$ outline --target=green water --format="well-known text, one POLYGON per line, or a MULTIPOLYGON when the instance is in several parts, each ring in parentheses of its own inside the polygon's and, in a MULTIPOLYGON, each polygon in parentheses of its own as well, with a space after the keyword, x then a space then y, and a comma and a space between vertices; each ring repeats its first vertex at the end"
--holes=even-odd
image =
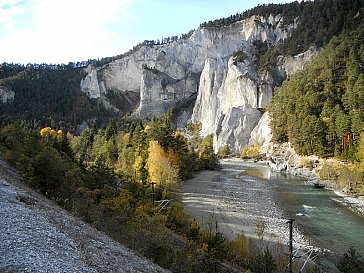
POLYGON ((270 183, 275 194, 277 204, 282 211, 287 219, 291 218, 295 219, 294 224, 310 242, 313 245, 330 251, 326 254, 327 260, 335 261, 352 246, 356 248, 359 253, 364 257, 364 216, 355 213, 346 206, 334 200, 344 201, 332 191, 324 189, 317 189, 310 185, 306 185, 307 179, 287 174, 272 171, 269 167, 249 164, 243 166, 246 175, 270 183))

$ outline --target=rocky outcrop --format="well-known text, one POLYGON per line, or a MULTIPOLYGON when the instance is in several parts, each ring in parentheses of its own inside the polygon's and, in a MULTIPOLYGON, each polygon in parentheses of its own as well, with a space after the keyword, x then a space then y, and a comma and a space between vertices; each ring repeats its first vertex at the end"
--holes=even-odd
POLYGON ((298 70, 302 70, 306 64, 312 60, 312 58, 318 54, 320 50, 316 48, 312 45, 306 52, 299 54, 295 56, 279 56, 278 59, 278 69, 283 73, 284 73, 285 78, 289 78, 298 70))
POLYGON ((261 154, 262 153, 267 153, 272 139, 272 134, 271 130, 269 126, 271 119, 268 112, 265 112, 259 121, 256 127, 251 131, 250 138, 248 144, 248 146, 254 146, 260 147, 261 154))
POLYGON ((261 114, 257 109, 266 107, 272 98, 274 88, 280 85, 284 79, 306 63, 314 53, 313 52, 293 57, 280 57, 277 66, 265 71, 259 71, 257 65, 259 63, 256 45, 263 43, 269 48, 274 46, 289 35, 295 25, 284 25, 282 16, 254 16, 224 27, 206 27, 195 30, 190 37, 161 45, 144 45, 129 55, 100 67, 90 67, 86 69, 87 74, 81 83, 81 90, 90 97, 96 99, 105 107, 120 113, 135 110, 132 116, 144 118, 161 115, 171 108, 178 109, 177 126, 184 127, 188 119, 202 124, 202 135, 215 134, 215 150, 222 145, 228 144, 233 152, 238 152, 249 143, 251 132, 258 123, 261 114), (234 56, 234 52, 240 52, 241 56, 238 60, 234 56), (110 100, 115 96, 119 96, 119 100, 110 100))
POLYGON ((2 103, 6 103, 13 100, 16 93, 7 87, 0 86, 0 102, 2 103))
POLYGON ((139 106, 135 113, 136 116, 143 117, 160 116, 171 108, 176 108, 186 102, 198 92, 198 84, 199 74, 187 74, 185 78, 177 79, 170 77, 169 75, 154 68, 144 68, 142 74, 140 94, 141 94, 139 106))
POLYGON ((269 143, 267 151, 267 162, 269 166, 273 169, 277 171, 284 171, 296 175, 307 177, 313 180, 317 180, 318 179, 317 175, 315 171, 318 167, 322 165, 322 160, 317 156, 301 156, 296 153, 292 145, 288 141, 287 143, 277 144, 269 143))

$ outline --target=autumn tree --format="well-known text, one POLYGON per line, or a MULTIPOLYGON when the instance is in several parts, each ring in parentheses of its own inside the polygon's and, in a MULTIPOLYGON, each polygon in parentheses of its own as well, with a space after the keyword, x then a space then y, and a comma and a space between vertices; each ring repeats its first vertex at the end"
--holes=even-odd
POLYGON ((153 140, 149 144, 149 154, 146 165, 150 177, 150 181, 155 182, 162 187, 167 187, 170 185, 179 181, 179 168, 175 165, 176 161, 176 158, 172 150, 165 151, 162 147, 157 141, 153 140))

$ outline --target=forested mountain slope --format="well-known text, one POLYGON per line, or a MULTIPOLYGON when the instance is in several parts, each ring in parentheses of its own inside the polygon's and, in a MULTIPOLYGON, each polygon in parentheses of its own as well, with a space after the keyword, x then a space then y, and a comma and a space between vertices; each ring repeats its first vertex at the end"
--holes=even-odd
POLYGON ((0 101, 0 116, 3 123, 20 119, 30 121, 38 126, 46 124, 59 128, 66 127, 70 129, 88 119, 97 118, 110 117, 110 113, 99 108, 98 103, 87 97, 80 89, 80 81, 85 74, 83 70, 71 63, 68 65, 33 65, 7 64, 5 63, 0 65, 0 97, 3 97, 0 101))
POLYGON ((307 155, 314 154, 325 156, 340 156, 353 159, 364 125, 364 24, 360 23, 355 31, 344 33, 337 37, 333 38, 320 54, 303 70, 298 72, 288 81, 284 82, 278 93, 273 99, 269 108, 272 118, 271 127, 273 132, 274 140, 278 142, 290 141, 298 153, 307 155))

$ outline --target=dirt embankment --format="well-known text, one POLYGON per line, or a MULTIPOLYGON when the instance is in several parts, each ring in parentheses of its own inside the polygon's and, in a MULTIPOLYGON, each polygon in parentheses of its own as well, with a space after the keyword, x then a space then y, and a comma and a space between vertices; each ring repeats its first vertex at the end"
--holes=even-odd
POLYGON ((47 199, 24 185, 21 178, 13 168, 0 159, 0 272, 134 272, 168 272, 122 245, 112 240, 103 233, 98 231, 87 224, 76 218, 47 199))

